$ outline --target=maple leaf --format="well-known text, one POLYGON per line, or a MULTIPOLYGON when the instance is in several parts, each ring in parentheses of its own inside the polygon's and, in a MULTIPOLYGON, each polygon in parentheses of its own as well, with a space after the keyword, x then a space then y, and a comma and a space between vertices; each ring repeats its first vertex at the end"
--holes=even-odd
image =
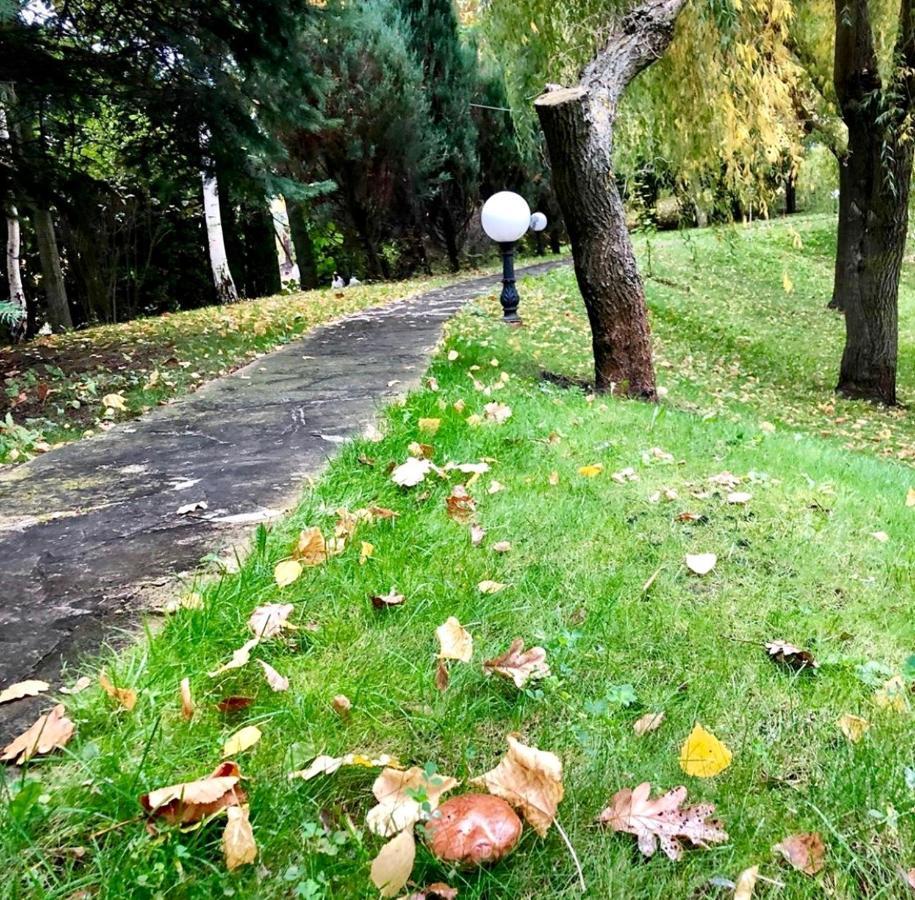
POLYGON ((796 671, 800 671, 806 668, 816 669, 820 666, 811 653, 781 640, 766 642, 765 647, 771 659, 796 671))
POLYGON ((487 674, 494 673, 513 681, 517 688, 523 689, 529 680, 542 678, 550 676, 550 670, 546 660, 546 650, 538 646, 532 647, 525 651, 523 638, 514 639, 509 649, 500 655, 483 663, 483 669, 487 674))
POLYGON ((18 765, 28 762, 33 756, 46 754, 67 744, 75 730, 75 725, 65 714, 65 707, 59 703, 49 712, 41 716, 24 732, 19 735, 5 747, 0 755, 0 761, 8 762, 12 761, 18 765))
POLYGON ((228 870, 232 871, 242 865, 253 863, 257 856, 257 848, 249 819, 249 810, 246 806, 232 806, 227 809, 227 821, 222 838, 222 844, 224 856, 228 870))
POLYGON ((472 657, 473 647, 472 636, 461 625, 457 617, 451 616, 440 626, 435 630, 440 646, 439 659, 454 659, 469 663, 472 657))
POLYGON ((280 634, 286 629, 292 629, 296 627, 287 621, 294 608, 294 604, 265 604, 255 608, 250 615, 248 621, 248 627, 258 640, 264 640, 272 638, 280 634))
POLYGON ((190 824, 228 807, 242 805, 246 799, 245 794, 239 785, 241 775, 238 765, 230 760, 220 764, 209 776, 190 782, 179 783, 155 790, 141 796, 140 803, 151 818, 161 818, 172 824, 190 824))
POLYGON ((375 780, 372 790, 379 803, 367 813, 366 823, 370 831, 383 837, 389 837, 404 829, 408 829, 438 807, 442 795, 460 784, 455 778, 435 774, 429 775, 424 769, 414 766, 406 770, 385 768, 375 780))
POLYGON ((469 522, 472 517, 476 507, 476 502, 469 494, 464 485, 457 484, 453 487, 451 493, 446 499, 447 515, 456 521, 463 523, 469 522))
POLYGON ((396 897, 408 881, 415 861, 415 840, 411 830, 403 830, 383 846, 371 865, 370 874, 372 882, 380 891, 383 898, 396 897))
POLYGON ((4 689, 0 694, 0 704, 10 702, 30 696, 35 696, 42 692, 47 691, 50 686, 47 682, 40 680, 26 680, 26 681, 15 683, 4 689))
POLYGON ((792 867, 808 875, 816 875, 824 868, 826 848, 819 833, 801 833, 790 835, 774 846, 773 850, 781 854, 792 867))
POLYGON ((659 846, 670 859, 675 861, 681 858, 683 847, 680 840, 687 840, 691 845, 706 848, 710 844, 724 842, 729 838, 718 822, 707 819, 714 811, 713 804, 702 804, 689 807, 682 806, 687 797, 687 788, 679 786, 654 799, 650 800, 651 784, 645 781, 634 789, 625 788, 617 792, 611 800, 611 804, 600 813, 599 823, 610 826, 614 831, 636 835, 639 849, 646 857, 651 857, 659 846))
POLYGON ((554 820, 558 806, 564 795, 562 779, 562 762, 555 754, 525 745, 513 733, 507 736, 509 749, 498 765, 493 769, 470 782, 483 786, 491 793, 502 798, 520 810, 528 822, 541 837, 545 836, 554 820))

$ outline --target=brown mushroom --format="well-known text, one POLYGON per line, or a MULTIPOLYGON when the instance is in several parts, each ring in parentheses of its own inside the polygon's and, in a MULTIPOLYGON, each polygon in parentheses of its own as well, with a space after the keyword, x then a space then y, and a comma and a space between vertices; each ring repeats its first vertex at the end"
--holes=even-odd
POLYGON ((520 838, 523 823, 505 800, 489 794, 464 794, 452 798, 441 804, 426 825, 426 834, 431 851, 439 860, 464 866, 471 866, 496 862, 512 851, 520 838))

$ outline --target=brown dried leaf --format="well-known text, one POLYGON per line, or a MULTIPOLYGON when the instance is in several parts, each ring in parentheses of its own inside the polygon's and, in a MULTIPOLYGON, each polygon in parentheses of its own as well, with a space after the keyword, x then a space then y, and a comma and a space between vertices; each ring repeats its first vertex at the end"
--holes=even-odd
POLYGON ((249 819, 249 811, 247 806, 230 806, 227 810, 227 823, 222 836, 222 846, 227 867, 230 872, 243 865, 253 863, 257 856, 257 849, 252 828, 249 819))
POLYGON ((501 797, 520 810, 528 822, 541 837, 545 836, 555 818, 558 805, 564 795, 561 760, 552 753, 522 744, 515 735, 507 735, 509 750, 497 766, 471 782, 483 786, 491 793, 501 797))
POLYGON ((645 781, 634 789, 624 788, 615 794, 610 805, 600 813, 599 823, 612 826, 614 831, 637 835, 639 850, 647 857, 652 856, 659 846, 671 860, 678 860, 682 854, 681 838, 687 840, 691 845, 707 848, 709 844, 724 842, 729 838, 716 821, 707 819, 715 809, 711 803, 682 808, 687 796, 687 789, 681 785, 653 800, 650 799, 651 784, 645 781))
POLYGON ((246 799, 244 791, 239 786, 241 776, 237 763, 226 761, 217 766, 211 775, 191 782, 180 783, 155 790, 140 797, 140 803, 151 818, 160 818, 172 824, 190 824, 228 807, 242 805, 246 799))
POLYGON ((339 716, 344 719, 348 718, 352 707, 352 703, 346 695, 338 694, 333 697, 331 705, 335 713, 339 716))
POLYGON ((465 485, 457 484, 452 489, 451 493, 446 499, 447 515, 456 521, 463 523, 469 522, 472 517, 476 507, 475 501, 467 491, 465 485))
POLYGON ((473 523, 470 526, 470 534, 472 546, 479 546, 483 541, 487 532, 480 524, 473 523))
POLYGON ((89 676, 81 676, 73 685, 72 687, 60 687, 60 693, 65 694, 77 694, 91 686, 93 682, 89 676))
POLYGON ((282 692, 288 690, 289 686, 289 680, 267 663, 262 660, 258 660, 263 670, 267 682, 270 688, 275 692, 282 692))
POLYGON ((311 527, 301 531, 292 555, 295 560, 299 561, 302 565, 310 567, 317 566, 325 563, 328 557, 326 540, 318 527, 311 527))
POLYGON ((373 784, 373 793, 379 803, 367 813, 366 821, 368 828, 374 833, 384 837, 389 837, 404 829, 409 829, 424 816, 427 811, 436 809, 443 794, 457 786, 459 782, 454 778, 436 774, 429 776, 424 769, 415 766, 405 770, 385 767, 373 784))
POLYGON ((239 711, 248 707, 253 703, 254 698, 250 697, 233 695, 224 698, 216 704, 218 711, 225 713, 231 713, 239 711))
POLYGON ((255 608, 248 619, 248 628, 258 640, 264 640, 272 638, 280 634, 285 629, 295 629, 294 625, 287 620, 294 609, 294 604, 278 604, 272 603, 262 605, 255 608))
POLYGON ((792 834, 774 846, 773 850, 779 853, 797 870, 812 876, 820 872, 825 867, 825 855, 826 849, 819 832, 792 834))
POLYGON ((401 605, 405 602, 405 597, 397 592, 393 586, 387 595, 375 595, 371 597, 372 605, 377 609, 384 609, 401 605))
POLYGON ((524 651, 524 642, 522 638, 515 638, 509 649, 502 654, 483 663, 483 669, 488 674, 495 673, 514 682, 517 688, 523 689, 530 679, 541 679, 550 675, 550 670, 546 660, 546 652, 544 648, 535 646, 524 651))
POLYGON ((185 721, 190 721, 194 717, 195 708, 191 692, 189 678, 184 678, 180 683, 180 694, 182 711, 182 715, 185 721))
POLYGON ((31 696, 35 696, 42 692, 47 691, 50 686, 47 682, 40 680, 27 680, 21 682, 15 683, 4 689, 0 694, 0 704, 9 702, 31 696))
POLYGON ((633 730, 638 737, 654 731, 661 726, 666 714, 661 710, 660 712, 649 712, 638 719, 633 725, 633 730))
POLYGON ((99 676, 99 684, 107 695, 113 699, 128 711, 132 711, 136 704, 137 700, 137 695, 134 690, 127 688, 119 688, 110 680, 106 673, 102 672, 99 676))
POLYGON ((448 667, 448 663, 443 659, 439 659, 437 664, 435 676, 435 682, 436 688, 443 693, 448 688, 450 681, 450 673, 448 667))
POLYGON ((404 830, 383 846, 371 865, 370 875, 372 882, 380 891, 383 898, 396 897, 408 881, 415 861, 415 841, 411 830, 404 830))
POLYGON ((473 646, 472 636, 462 627, 457 617, 451 616, 440 626, 436 630, 436 636, 440 644, 439 659, 456 659, 468 663, 472 658, 473 646))
POLYGON ((75 725, 65 714, 65 707, 59 703, 49 712, 41 716, 24 732, 17 737, 4 748, 0 760, 6 762, 12 761, 19 766, 30 760, 33 756, 46 754, 67 744, 75 730, 75 725))
POLYGON ((773 661, 780 663, 796 671, 800 671, 806 668, 815 669, 819 667, 819 663, 815 659, 813 654, 781 640, 773 640, 765 644, 765 648, 773 661))

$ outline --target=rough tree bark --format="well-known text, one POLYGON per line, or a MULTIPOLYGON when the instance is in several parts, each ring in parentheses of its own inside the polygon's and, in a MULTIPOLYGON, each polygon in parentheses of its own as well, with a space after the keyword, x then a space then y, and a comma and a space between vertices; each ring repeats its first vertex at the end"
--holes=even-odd
POLYGON ((644 289, 638 271, 612 164, 613 131, 620 96, 633 78, 663 54, 672 39, 675 21, 686 0, 647 0, 626 13, 613 28, 604 46, 585 68, 577 87, 549 89, 535 101, 550 157, 553 185, 572 246, 576 275, 591 325, 597 391, 618 390, 632 396, 655 400, 656 390, 644 289))
POLYGON ((835 0, 836 35, 834 81, 841 114, 848 130, 848 151, 840 172, 839 223, 833 301, 829 304, 845 312, 846 338, 836 390, 843 395, 895 405, 898 334, 898 288, 908 224, 908 199, 913 163, 912 125, 910 119, 915 83, 915 29, 912 14, 912 0, 901 0, 893 68, 885 88, 880 75, 867 0, 835 0))
POLYGON ((42 269, 42 285, 44 289, 48 315, 48 321, 53 331, 58 332, 72 329, 73 325, 71 316, 52 214, 49 210, 33 206, 31 212, 31 217, 35 232, 42 269))

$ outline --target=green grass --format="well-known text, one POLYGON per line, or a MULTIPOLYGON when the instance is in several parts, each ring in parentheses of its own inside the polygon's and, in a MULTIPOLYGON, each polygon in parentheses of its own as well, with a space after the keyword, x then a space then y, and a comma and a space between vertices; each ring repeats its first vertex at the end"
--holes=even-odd
MULTIPOLYGON (((522 284, 525 330, 501 327, 494 296, 471 307, 455 321, 430 373, 436 382, 387 411, 385 440, 348 444, 286 522, 258 533, 242 569, 205 586, 203 608, 180 611, 134 647, 79 667, 79 675, 103 667, 140 694, 133 713, 115 709, 96 687, 63 699, 79 730, 66 750, 8 778, 0 811, 0 896, 66 898, 81 890, 100 897, 373 897, 367 866, 383 842, 363 829, 375 771, 348 768, 331 777, 289 782, 285 774, 319 752, 384 752, 465 780, 495 765, 512 730, 564 760, 566 793, 558 815, 580 857, 591 897, 672 898, 730 896, 708 881, 756 865, 782 888, 760 881, 755 897, 905 897, 899 870, 915 867, 915 795, 904 772, 915 763, 911 714, 877 708, 874 692, 892 673, 911 672, 915 511, 904 504, 915 473, 898 459, 913 441, 910 415, 835 400, 829 389, 841 345, 840 322, 828 313, 830 220, 810 219, 752 229, 654 238, 649 292, 666 400, 656 407, 559 388, 539 377, 540 367, 571 376, 587 375, 585 328, 570 272, 522 284), (260 863, 227 875, 220 853, 221 820, 187 832, 164 828, 152 836, 138 817, 140 792, 207 774, 219 761, 223 739, 248 723, 262 728, 264 739, 241 757, 260 863), (632 836, 598 830, 593 821, 615 792, 648 780, 659 790, 685 783, 692 799, 713 802, 731 840, 713 849, 689 851, 681 862, 640 858, 632 836), (492 471, 469 487, 488 538, 480 548, 444 512, 451 479, 404 490, 391 483, 389 469, 416 439, 433 443, 435 462, 491 460, 492 471), (362 526, 346 551, 281 591, 271 574, 305 526, 333 531, 337 507, 391 506, 399 517, 362 526), (254 664, 214 680, 206 676, 246 639, 246 619, 256 604, 292 601, 299 630, 254 652, 291 679, 290 691, 273 695, 254 664), (553 677, 524 692, 484 677, 480 663, 505 649, 515 636, 546 647, 553 677), (679 747, 697 720, 729 746, 734 763, 712 780, 689 777, 678 768, 679 747), (455 614, 474 636, 474 662, 454 665, 448 691, 435 689, 435 627, 455 614), (819 831, 828 847, 826 869, 816 878, 793 872, 772 853, 772 844, 798 831, 819 831), (786 672, 768 659, 761 644, 778 637, 811 649, 822 664, 817 674, 786 672), (724 470, 737 474, 753 497, 746 506, 729 505, 708 479, 724 470), (873 725, 859 744, 848 743, 835 724, 842 713, 864 715, 873 725), (503 425, 468 425, 490 400, 508 403, 514 414, 503 425), (685 553, 715 552, 718 566, 702 579, 685 571, 685 553), (189 676, 199 712, 190 724, 181 719, 177 685, 189 676), (230 693, 255 696, 252 706, 228 719, 213 704, 230 693), (407 597, 403 606, 380 614, 368 598, 393 586, 407 597), (631 724, 648 710, 667 713, 658 732, 636 738, 631 724), (330 700, 342 692, 353 702, 348 720, 334 714, 330 700), (443 420, 433 439, 418 430, 422 416, 443 420), (640 478, 620 485, 610 476, 631 465, 640 478), (483 578, 509 585, 496 595, 477 591, 483 578), (651 502, 654 492, 675 488, 678 500, 651 502), (376 548, 364 566, 358 560, 363 539, 376 548), (586 479, 577 470, 597 462, 605 469, 586 479), (507 555, 490 550, 500 539, 513 542, 507 555), (678 521, 685 510, 702 515, 697 522, 678 521), (489 495, 492 477, 507 487, 489 495), (795 286, 785 294, 784 270, 795 286)), ((528 828, 516 853, 492 869, 452 874, 420 850, 413 876, 418 884, 447 879, 465 898, 578 897, 573 864, 555 830, 542 840, 528 828)), ((903 301, 902 396, 912 393, 913 314, 908 276, 903 301)))

